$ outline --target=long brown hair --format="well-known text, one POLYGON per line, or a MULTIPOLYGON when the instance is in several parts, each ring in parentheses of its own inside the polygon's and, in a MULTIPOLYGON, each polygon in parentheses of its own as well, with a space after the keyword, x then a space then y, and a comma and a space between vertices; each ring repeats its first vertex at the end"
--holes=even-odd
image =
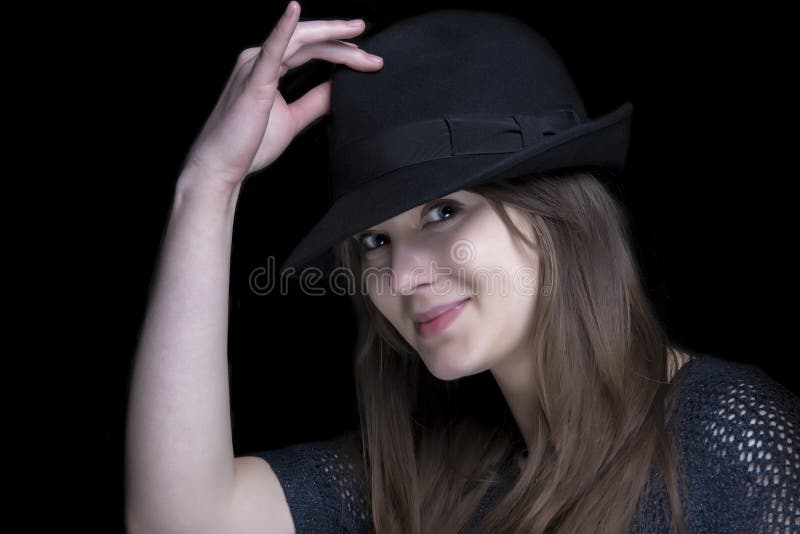
MULTIPOLYGON (((501 392, 490 371, 443 382, 432 375, 414 350, 360 289, 352 294, 359 324, 354 369, 360 427, 348 434, 346 450, 365 488, 376 533, 457 532, 472 524, 483 496, 500 478, 503 466, 511 465, 512 482, 478 527, 477 531, 575 533, 628 531, 651 490, 650 473, 667 486, 672 532, 685 532, 677 486, 682 479, 676 445, 668 429, 672 408, 668 359, 676 357, 645 293, 630 244, 627 213, 599 178, 604 171, 574 168, 554 172, 533 174, 464 189, 484 196, 512 234, 538 251, 540 287, 530 338, 531 357, 534 361, 537 398, 531 427, 538 430, 529 450, 501 392), (537 243, 530 242, 508 216, 506 205, 522 210, 534 231, 537 243)), ((336 244, 336 264, 357 275, 362 271, 357 243, 349 239, 336 244)))

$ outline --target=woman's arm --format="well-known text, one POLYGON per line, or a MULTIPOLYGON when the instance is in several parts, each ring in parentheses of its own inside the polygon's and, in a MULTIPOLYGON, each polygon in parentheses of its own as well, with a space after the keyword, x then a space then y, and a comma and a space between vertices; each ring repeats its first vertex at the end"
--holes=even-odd
POLYGON ((170 216, 163 238, 134 362, 129 400, 126 440, 126 516, 131 532, 141 531, 138 527, 168 523, 172 529, 201 524, 219 516, 217 507, 224 503, 233 481, 234 465, 228 389, 227 336, 230 255, 234 211, 241 183, 234 187, 218 186, 184 171, 178 179, 170 216))
POLYGON ((330 80, 325 80, 288 105, 277 89, 279 78, 290 69, 315 58, 345 64, 357 70, 374 71, 382 66, 370 61, 366 52, 339 39, 354 37, 364 30, 363 22, 353 25, 341 20, 299 21, 300 5, 292 0, 262 46, 242 50, 222 94, 184 162, 184 169, 177 181, 174 198, 160 253, 136 350, 130 386, 125 455, 126 468, 125 509, 128 532, 191 533, 232 531, 232 525, 258 525, 258 531, 290 528, 289 510, 276 476, 257 459, 234 460, 230 417, 227 354, 229 269, 234 211, 243 178, 268 166, 283 153, 295 136, 330 109, 330 80))

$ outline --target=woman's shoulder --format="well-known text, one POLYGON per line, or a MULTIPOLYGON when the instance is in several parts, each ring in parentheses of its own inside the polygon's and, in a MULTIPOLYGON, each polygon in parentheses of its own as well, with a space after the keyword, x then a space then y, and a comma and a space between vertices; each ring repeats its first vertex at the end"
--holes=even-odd
POLYGON ((304 441, 270 449, 250 452, 247 456, 257 456, 267 461, 275 474, 283 490, 298 531, 308 528, 314 529, 341 528, 357 530, 368 521, 369 508, 357 464, 351 454, 352 433, 347 432, 327 439, 304 441))
POLYGON ((693 496, 690 501, 703 503, 695 508, 698 524, 715 525, 724 529, 736 524, 753 528, 777 528, 796 520, 787 507, 800 496, 800 452, 797 447, 800 430, 800 398, 756 364, 733 361, 716 355, 702 354, 692 359, 680 371, 676 385, 680 397, 677 428, 682 458, 687 476, 687 488, 693 496))
POLYGON ((691 423, 688 427, 684 424, 683 431, 705 429, 719 432, 723 429, 737 428, 743 431, 750 430, 756 432, 774 430, 797 432, 797 424, 800 419, 800 398, 785 385, 774 378, 756 364, 736 361, 706 353, 694 355, 678 372, 673 381, 674 394, 678 396, 678 414, 683 423, 691 423))
POLYGON ((790 407, 795 407, 799 397, 785 385, 771 376, 761 367, 753 363, 735 361, 709 353, 695 353, 678 371, 673 380, 677 388, 682 389, 681 394, 690 400, 707 404, 711 401, 717 401, 731 403, 730 398, 738 393, 746 393, 766 395, 772 403, 786 404, 790 407))

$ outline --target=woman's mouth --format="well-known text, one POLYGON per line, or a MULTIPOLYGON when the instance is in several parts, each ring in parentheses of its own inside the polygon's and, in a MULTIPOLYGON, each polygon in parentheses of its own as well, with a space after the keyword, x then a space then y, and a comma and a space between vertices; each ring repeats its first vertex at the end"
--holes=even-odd
POLYGON ((415 322, 415 328, 418 334, 423 337, 431 337, 436 335, 448 328, 456 319, 460 314, 464 307, 472 300, 468 298, 443 313, 428 321, 424 322, 415 322))

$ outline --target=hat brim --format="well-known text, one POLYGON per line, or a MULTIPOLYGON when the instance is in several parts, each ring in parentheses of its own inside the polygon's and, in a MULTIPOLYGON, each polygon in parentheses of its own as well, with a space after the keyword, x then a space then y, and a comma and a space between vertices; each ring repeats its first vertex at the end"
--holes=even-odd
POLYGON ((335 244, 366 228, 375 225, 423 203, 473 185, 506 179, 525 174, 565 168, 595 166, 619 173, 623 172, 627 162, 633 105, 626 101, 616 110, 553 136, 529 148, 510 153, 474 154, 448 157, 403 167, 368 182, 364 186, 337 199, 292 251, 280 267, 280 271, 292 278, 297 278, 306 269, 313 268, 326 279, 334 268, 332 248, 335 244))

